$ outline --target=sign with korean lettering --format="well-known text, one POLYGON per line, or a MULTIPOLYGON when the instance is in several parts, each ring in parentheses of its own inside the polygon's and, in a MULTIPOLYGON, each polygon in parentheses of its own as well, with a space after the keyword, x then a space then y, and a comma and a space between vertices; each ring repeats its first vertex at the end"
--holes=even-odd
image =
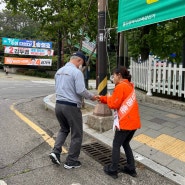
MULTIPOLYGON (((93 50, 94 52, 93 54, 94 58, 96 55, 96 50, 94 51, 94 49, 96 47, 96 43, 94 41, 90 42, 90 39, 87 37, 86 36, 82 42, 82 46, 81 50, 86 53, 91 54, 93 50)), ((80 48, 79 44, 76 44, 75 47, 80 48)))
POLYGON ((31 48, 18 47, 8 46, 4 46, 4 53, 9 54, 27 55, 38 56, 53 56, 54 50, 48 49, 31 48))
POLYGON ((11 65, 27 65, 42 66, 51 66, 52 64, 52 59, 47 59, 31 58, 19 58, 9 57, 5 57, 4 60, 4 64, 11 65))
POLYGON ((51 49, 52 47, 52 42, 39 41, 25 40, 18 39, 12 38, 7 38, 3 37, 2 40, 2 45, 11 46, 23 47, 38 48, 44 48, 51 49))
POLYGON ((118 32, 119 32, 139 27, 164 21, 181 17, 185 15, 185 0, 119 0, 118 21, 118 32))

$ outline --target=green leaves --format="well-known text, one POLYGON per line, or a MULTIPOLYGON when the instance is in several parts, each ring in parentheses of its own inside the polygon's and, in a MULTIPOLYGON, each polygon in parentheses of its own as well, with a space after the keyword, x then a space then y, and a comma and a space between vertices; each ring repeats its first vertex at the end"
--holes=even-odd
POLYGON ((182 47, 182 41, 184 37, 185 29, 183 18, 178 18, 180 19, 175 19, 173 20, 155 24, 151 25, 149 25, 149 32, 145 34, 143 34, 143 27, 136 29, 131 30, 126 32, 129 48, 129 55, 136 58, 141 54, 142 56, 143 48, 146 48, 147 44, 150 52, 155 55, 161 58, 162 59, 167 59, 172 62, 172 61, 175 62, 180 63, 181 61, 182 47), (175 58, 172 58, 171 55, 173 53, 177 54, 175 58))

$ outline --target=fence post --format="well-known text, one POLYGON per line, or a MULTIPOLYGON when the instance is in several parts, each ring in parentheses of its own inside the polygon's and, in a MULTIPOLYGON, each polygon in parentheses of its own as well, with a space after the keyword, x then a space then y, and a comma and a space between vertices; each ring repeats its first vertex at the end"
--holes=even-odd
POLYGON ((148 83, 147 94, 148 96, 152 96, 151 87, 151 81, 152 83, 151 76, 151 70, 152 62, 152 58, 149 54, 149 58, 148 61, 149 59, 148 64, 148 83))

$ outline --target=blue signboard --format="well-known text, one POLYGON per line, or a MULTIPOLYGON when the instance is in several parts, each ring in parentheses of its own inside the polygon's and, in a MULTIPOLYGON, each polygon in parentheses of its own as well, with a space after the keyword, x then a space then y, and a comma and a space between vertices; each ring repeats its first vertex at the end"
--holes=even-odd
POLYGON ((4 38, 3 36, 2 41, 2 45, 11 46, 25 47, 32 48, 44 48, 51 49, 52 47, 52 42, 37 41, 27 40, 23 40, 12 38, 4 38))
POLYGON ((19 39, 18 46, 23 47, 33 47, 33 41, 25 40, 20 40, 19 39))
POLYGON ((2 45, 13 46, 18 46, 19 39, 9 38, 2 38, 2 45))

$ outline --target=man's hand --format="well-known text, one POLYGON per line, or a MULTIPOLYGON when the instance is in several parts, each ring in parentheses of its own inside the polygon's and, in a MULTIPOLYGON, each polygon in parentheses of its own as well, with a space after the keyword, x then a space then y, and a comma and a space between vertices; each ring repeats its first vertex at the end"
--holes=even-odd
POLYGON ((93 101, 97 101, 95 100, 100 101, 100 95, 94 95, 91 99, 93 101))
POLYGON ((92 101, 96 101, 97 100, 97 96, 94 95, 91 99, 92 101))
POLYGON ((100 95, 97 95, 96 98, 97 101, 100 101, 100 95))

